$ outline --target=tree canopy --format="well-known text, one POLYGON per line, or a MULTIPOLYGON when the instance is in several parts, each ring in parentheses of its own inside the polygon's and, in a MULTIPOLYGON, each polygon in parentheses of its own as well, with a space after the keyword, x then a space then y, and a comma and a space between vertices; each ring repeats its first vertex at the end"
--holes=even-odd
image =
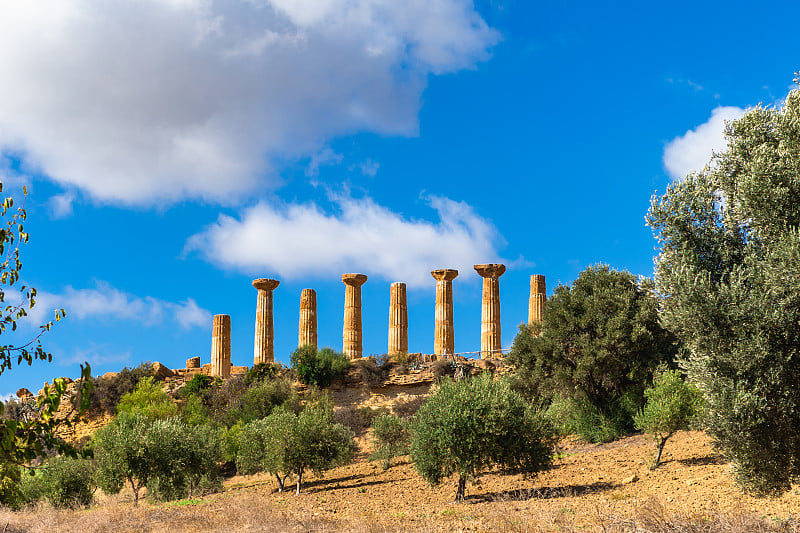
POLYGON ((688 350, 687 371, 704 394, 708 411, 708 429, 723 455, 733 462, 737 480, 747 489, 757 493, 782 493, 800 473, 800 356, 800 232, 800 91, 792 90, 781 108, 758 106, 726 126, 727 150, 715 155, 705 169, 670 185, 662 197, 654 196, 647 219, 661 245, 656 268, 656 289, 663 299, 662 321, 680 338, 688 350))

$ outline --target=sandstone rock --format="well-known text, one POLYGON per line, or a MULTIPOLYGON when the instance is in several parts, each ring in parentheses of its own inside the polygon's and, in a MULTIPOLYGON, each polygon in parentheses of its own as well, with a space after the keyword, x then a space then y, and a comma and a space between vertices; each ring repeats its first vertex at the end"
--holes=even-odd
POLYGON ((487 359, 480 359, 474 362, 476 367, 482 370, 491 371, 495 370, 496 366, 491 360, 487 359))
POLYGON ((201 358, 198 356, 194 357, 193 357, 186 360, 186 369, 199 369, 201 366, 201 358))
POLYGON ((175 377, 175 372, 159 362, 154 362, 152 365, 152 371, 156 380, 163 380, 169 378, 175 377))
POLYGON ((119 373, 117 372, 107 372, 101 376, 99 377, 102 378, 107 379, 111 379, 117 376, 118 376, 119 373))
POLYGON ((28 399, 33 397, 33 394, 26 388, 21 388, 16 392, 16 396, 21 399, 28 399))
POLYGON ((233 376, 233 374, 245 374, 247 373, 249 368, 246 366, 233 366, 230 368, 230 372, 233 376))
POLYGON ((639 480, 638 476, 635 474, 632 475, 622 480, 622 484, 630 484, 635 482, 639 480))

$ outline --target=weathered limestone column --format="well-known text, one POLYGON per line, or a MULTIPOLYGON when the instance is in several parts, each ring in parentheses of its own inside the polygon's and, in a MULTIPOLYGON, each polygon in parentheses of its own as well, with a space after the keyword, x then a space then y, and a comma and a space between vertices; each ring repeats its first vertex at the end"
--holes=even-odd
POLYGON ((310 345, 316 349, 318 344, 317 341, 317 311, 316 292, 312 289, 303 289, 301 294, 299 327, 298 340, 298 347, 310 345))
POLYGON ((408 319, 407 296, 406 284, 401 282, 391 283, 390 294, 389 325, 388 344, 388 355, 393 355, 408 352, 408 319))
POLYGON ((229 315, 220 314, 213 317, 212 336, 211 363, 211 376, 215 377, 228 378, 230 375, 231 361, 231 319, 229 315))
POLYGON ((342 280, 346 285, 344 315, 343 338, 343 354, 350 359, 354 359, 361 358, 363 350, 362 345, 362 326, 361 303, 361 287, 367 280, 367 276, 363 274, 351 274, 342 274, 342 280))
POLYGON ((528 322, 529 326, 536 322, 541 322, 543 313, 546 303, 546 290, 545 275, 531 275, 530 282, 529 316, 528 322))
POLYGON ((435 316, 434 355, 452 355, 454 351, 453 297, 452 288, 452 280, 458 276, 458 270, 452 269, 438 269, 431 272, 431 275, 437 280, 436 289, 436 299, 435 316))
POLYGON ((256 319, 255 324, 254 357, 253 364, 268 363, 274 362, 274 333, 273 310, 273 290, 278 287, 280 281, 274 279, 260 278, 252 281, 252 285, 258 290, 256 319))
POLYGON ((481 358, 502 357, 501 346, 501 332, 499 286, 499 277, 505 272, 506 268, 504 264, 480 264, 473 267, 483 279, 481 333, 481 358))

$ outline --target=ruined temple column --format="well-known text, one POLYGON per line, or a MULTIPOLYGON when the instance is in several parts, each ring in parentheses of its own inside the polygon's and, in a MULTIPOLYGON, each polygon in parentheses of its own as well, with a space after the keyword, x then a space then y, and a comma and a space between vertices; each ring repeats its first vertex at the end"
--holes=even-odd
POLYGON ((212 336, 211 363, 211 376, 215 377, 228 378, 230 375, 231 361, 231 319, 229 315, 220 314, 213 317, 212 336))
POLYGON ((252 281, 252 285, 258 290, 255 326, 254 355, 254 365, 262 363, 270 363, 274 362, 274 336, 273 313, 273 290, 278 287, 280 281, 274 279, 260 278, 252 281))
POLYGON ((436 289, 435 324, 434 347, 434 354, 439 355, 454 354, 454 348, 453 300, 452 285, 452 280, 458 276, 458 270, 452 269, 438 269, 431 272, 431 275, 437 280, 436 289))
POLYGON ((301 293, 300 312, 298 340, 298 347, 310 345, 317 349, 317 311, 316 292, 312 289, 303 289, 301 293))
POLYGON ((362 326, 361 303, 361 287, 367 280, 367 276, 363 274, 344 274, 341 279, 346 285, 344 315, 343 338, 343 354, 350 359, 362 358, 362 326))
POLYGON ((408 352, 408 317, 406 284, 401 282, 391 283, 390 294, 389 327, 388 342, 388 355, 400 354, 408 352))
POLYGON ((483 279, 481 326, 481 358, 502 356, 501 347, 501 332, 499 286, 499 277, 505 272, 506 268, 504 264, 480 264, 473 267, 483 279))
POLYGON ((545 275, 531 275, 530 282, 529 316, 528 320, 528 324, 531 325, 536 322, 542 322, 542 316, 546 303, 546 290, 545 275))

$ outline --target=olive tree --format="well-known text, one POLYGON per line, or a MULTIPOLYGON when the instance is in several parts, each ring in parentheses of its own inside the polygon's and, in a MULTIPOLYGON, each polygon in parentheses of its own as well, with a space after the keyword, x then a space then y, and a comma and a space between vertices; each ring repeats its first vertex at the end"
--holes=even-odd
POLYGON ((633 415, 644 403, 643 392, 659 364, 672 362, 677 349, 675 337, 659 324, 658 300, 652 292, 652 282, 646 279, 638 281, 631 273, 613 270, 603 264, 585 269, 570 286, 559 285, 549 299, 541 322, 533 329, 522 325, 507 360, 515 367, 515 386, 530 398, 558 408, 567 405, 559 412, 569 418, 573 429, 590 441, 611 441, 622 433, 633 429, 633 415))
POLYGON ((690 378, 703 393, 706 402, 708 430, 721 454, 732 462, 738 484, 757 494, 777 494, 787 491, 800 474, 800 391, 797 378, 800 373, 800 286, 796 283, 800 275, 800 90, 790 91, 783 107, 756 107, 726 126, 727 149, 715 155, 706 168, 670 185, 663 196, 654 196, 647 219, 661 245, 656 264, 656 288, 662 299, 662 320, 683 342, 689 353, 686 367, 690 378))
POLYGON ((556 440, 549 422, 518 393, 513 391, 506 380, 495 380, 488 374, 459 381, 441 381, 438 389, 419 410, 415 416, 410 454, 418 473, 433 486, 454 474, 458 474, 456 500, 463 500, 467 479, 476 477, 491 465, 497 465, 502 471, 529 474, 534 474, 550 466, 556 440))

